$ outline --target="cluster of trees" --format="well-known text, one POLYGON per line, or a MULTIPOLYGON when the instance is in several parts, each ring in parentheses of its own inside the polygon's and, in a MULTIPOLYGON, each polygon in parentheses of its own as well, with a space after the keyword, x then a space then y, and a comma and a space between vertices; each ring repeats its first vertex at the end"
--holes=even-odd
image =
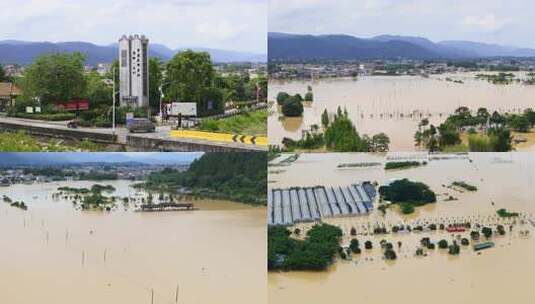
POLYGON ((292 96, 285 92, 280 92, 277 96, 277 103, 281 108, 283 115, 287 117, 297 117, 302 116, 304 110, 303 105, 303 99, 300 94, 296 94, 292 96))
POLYGON ((385 164, 385 170, 401 169, 413 167, 418 167, 423 165, 427 165, 427 162, 409 161, 402 161, 400 162, 389 162, 385 164))
POLYGON ((334 113, 332 121, 326 109, 322 114, 321 120, 324 133, 320 132, 320 127, 312 124, 310 132, 306 132, 304 137, 300 140, 296 141, 289 139, 285 139, 283 143, 287 150, 304 149, 315 149, 323 147, 330 151, 337 152, 379 152, 388 151, 390 142, 389 138, 386 134, 382 133, 377 134, 371 137, 365 135, 361 137, 353 123, 349 117, 346 109, 342 110, 339 106, 335 115, 334 113))
POLYGON ((474 116, 468 107, 462 107, 456 109, 455 113, 447 118, 446 122, 451 124, 459 128, 465 128, 469 129, 471 128, 482 127, 488 124, 491 127, 506 126, 517 132, 528 132, 535 124, 535 112, 532 108, 527 109, 521 114, 501 114, 496 111, 491 114, 486 108, 479 108, 474 116))
POLYGON ((3 195, 2 199, 4 203, 10 204, 10 206, 15 207, 21 209, 25 211, 28 209, 27 205, 22 201, 17 201, 13 202, 13 200, 9 197, 5 195, 3 195))
POLYGON ((321 122, 325 130, 324 134, 326 147, 331 151, 340 152, 373 152, 388 151, 390 142, 390 140, 386 134, 382 133, 377 134, 370 137, 366 135, 361 137, 349 117, 346 109, 342 110, 339 106, 331 122, 326 109, 322 114, 321 122))
POLYGON ((479 189, 476 186, 469 184, 463 181, 455 181, 451 184, 454 186, 460 187, 468 191, 476 191, 479 189))
POLYGON ((210 55, 206 52, 197 52, 189 50, 178 53, 165 65, 165 77, 161 78, 164 85, 163 90, 167 100, 180 101, 196 102, 198 111, 200 116, 205 116, 224 112, 225 102, 240 102, 257 100, 264 101, 267 99, 267 78, 264 74, 255 79, 249 77, 248 74, 232 73, 227 76, 223 76, 215 71, 210 55))
POLYGON ((507 209, 503 208, 498 210, 497 211, 498 216, 503 217, 501 218, 518 217, 519 215, 519 213, 515 212, 509 212, 507 209))
POLYGON ((415 139, 416 146, 423 147, 431 152, 442 151, 448 147, 457 145, 461 144, 461 140, 460 133, 456 126, 448 122, 443 123, 439 127, 435 127, 433 124, 429 124, 429 119, 424 119, 419 123, 419 127, 414 137, 415 139))
POLYGON ((309 230, 304 240, 299 240, 291 237, 291 232, 283 226, 268 227, 268 270, 311 270, 316 271, 325 270, 332 262, 336 253, 341 249, 339 243, 343 233, 341 229, 335 226, 324 224, 316 225, 309 230))
POLYGON ((2 65, 0 63, 0 82, 4 82, 11 81, 10 77, 8 77, 2 65))
POLYGON ((206 153, 200 158, 194 161, 186 172, 182 172, 172 169, 164 169, 163 171, 152 173, 148 178, 145 184, 145 188, 161 191, 174 191, 181 187, 185 187, 191 190, 196 194, 202 196, 224 199, 228 199, 251 204, 266 204, 267 182, 267 155, 264 153, 206 153))
POLYGON ((408 214, 413 213, 416 207, 425 205, 429 203, 436 203, 436 195, 426 184, 419 182, 414 182, 407 179, 402 179, 393 182, 388 185, 379 187, 379 191, 382 200, 390 201, 395 204, 399 204, 403 213, 408 214))
POLYGON ((459 107, 454 114, 448 117, 444 123, 437 127, 429 123, 429 119, 424 119, 420 122, 418 130, 415 134, 415 144, 432 152, 440 151, 455 150, 456 147, 461 150, 468 150, 474 152, 507 152, 512 150, 512 141, 511 130, 519 132, 527 132, 535 126, 535 111, 528 109, 522 114, 500 114, 496 111, 490 114, 486 108, 479 108, 475 114, 467 107, 459 107), (462 147, 461 132, 466 130, 468 134, 468 147, 462 147), (477 132, 478 129, 483 132, 477 132))
POLYGON ((307 92, 303 98, 301 94, 296 94, 292 96, 286 92, 279 92, 276 99, 277 103, 281 108, 283 115, 287 117, 297 117, 302 116, 304 110, 303 106, 303 102, 311 102, 315 99, 312 91, 312 87, 308 85, 307 92))

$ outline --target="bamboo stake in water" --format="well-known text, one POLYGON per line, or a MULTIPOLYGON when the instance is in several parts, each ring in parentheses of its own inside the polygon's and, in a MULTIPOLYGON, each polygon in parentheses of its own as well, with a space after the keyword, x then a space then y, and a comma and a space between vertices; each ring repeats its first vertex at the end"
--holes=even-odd
POLYGON ((179 286, 177 283, 176 292, 175 299, 175 303, 178 304, 178 298, 179 290, 179 286))

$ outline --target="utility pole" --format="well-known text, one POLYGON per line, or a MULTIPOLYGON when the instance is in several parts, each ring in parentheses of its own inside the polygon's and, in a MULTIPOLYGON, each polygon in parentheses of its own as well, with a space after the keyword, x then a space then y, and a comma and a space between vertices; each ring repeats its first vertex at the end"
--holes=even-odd
POLYGON ((113 94, 113 98, 112 117, 112 132, 114 136, 116 133, 115 115, 116 97, 115 74, 115 66, 113 65, 112 64, 113 83, 113 90, 112 88, 113 94))
POLYGON ((164 97, 163 88, 163 84, 159 86, 160 97, 159 104, 159 115, 161 120, 163 121, 162 108, 162 100, 164 97))

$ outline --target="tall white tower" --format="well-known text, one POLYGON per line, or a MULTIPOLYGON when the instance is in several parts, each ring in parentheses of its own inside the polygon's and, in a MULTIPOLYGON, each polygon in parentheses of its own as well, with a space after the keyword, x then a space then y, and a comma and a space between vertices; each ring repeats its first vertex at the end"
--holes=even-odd
POLYGON ((145 36, 141 35, 127 36, 123 35, 119 41, 119 63, 120 105, 125 106, 129 105, 133 107, 148 107, 149 103, 149 80, 148 45, 149 41, 145 36))

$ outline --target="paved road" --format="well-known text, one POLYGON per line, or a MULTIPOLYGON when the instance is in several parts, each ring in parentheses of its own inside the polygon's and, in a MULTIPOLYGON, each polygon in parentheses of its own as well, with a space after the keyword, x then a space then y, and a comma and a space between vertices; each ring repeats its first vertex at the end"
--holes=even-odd
MULTIPOLYGON (((223 147, 252 148, 257 151, 260 147, 238 143, 232 143, 206 138, 181 138, 176 136, 172 136, 172 123, 166 125, 158 126, 157 125, 155 133, 132 134, 124 127, 117 127, 115 131, 118 143, 125 145, 127 144, 127 135, 131 135, 148 138, 180 142, 201 144, 205 143, 212 146, 219 145, 223 147)), ((45 121, 8 117, 0 117, 0 122, 27 126, 49 128, 63 130, 86 132, 98 134, 113 134, 112 128, 95 128, 79 127, 75 129, 71 129, 67 127, 68 121, 45 121)))

